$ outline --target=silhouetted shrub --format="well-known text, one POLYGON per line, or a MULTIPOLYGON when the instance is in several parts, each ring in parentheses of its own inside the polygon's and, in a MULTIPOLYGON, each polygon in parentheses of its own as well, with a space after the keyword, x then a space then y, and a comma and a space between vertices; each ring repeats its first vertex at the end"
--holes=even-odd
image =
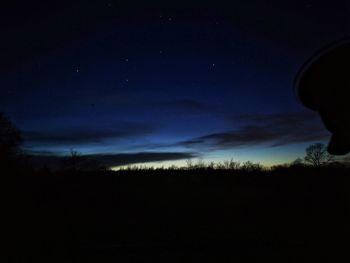
POLYGON ((244 171, 251 172, 258 172, 263 170, 263 166, 262 165, 258 163, 254 163, 250 161, 247 161, 243 163, 242 168, 244 171))

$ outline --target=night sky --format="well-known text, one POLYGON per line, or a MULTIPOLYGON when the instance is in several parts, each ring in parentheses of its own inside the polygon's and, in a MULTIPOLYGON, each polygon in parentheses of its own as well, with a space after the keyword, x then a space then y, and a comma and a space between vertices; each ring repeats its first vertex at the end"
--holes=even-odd
POLYGON ((183 164, 186 159, 199 157, 207 161, 218 161, 230 159, 241 161, 249 160, 267 165, 288 162, 304 155, 306 146, 314 142, 326 142, 329 136, 317 114, 305 109, 297 99, 293 87, 294 78, 302 64, 316 51, 329 43, 350 35, 350 5, 345 1, 224 1, 199 2, 104 1, 48 1, 44 3, 32 1, 12 2, 10 6, 2 6, 0 11, 1 33, 0 89, 0 108, 22 132, 24 139, 23 149, 32 154, 43 155, 65 155, 72 149, 108 161, 109 166, 149 162, 153 165, 183 164))

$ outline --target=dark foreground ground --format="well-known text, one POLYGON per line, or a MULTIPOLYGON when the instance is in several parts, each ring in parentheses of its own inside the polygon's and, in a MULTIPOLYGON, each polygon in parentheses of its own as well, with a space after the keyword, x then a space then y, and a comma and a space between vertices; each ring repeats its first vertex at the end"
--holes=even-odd
POLYGON ((290 169, 271 172, 209 171, 144 171, 85 173, 80 172, 28 174, 7 176, 5 181, 5 208, 3 213, 6 245, 5 262, 180 262, 261 262, 265 260, 280 262, 340 262, 350 256, 342 252, 349 250, 350 226, 350 172, 344 169, 290 169))

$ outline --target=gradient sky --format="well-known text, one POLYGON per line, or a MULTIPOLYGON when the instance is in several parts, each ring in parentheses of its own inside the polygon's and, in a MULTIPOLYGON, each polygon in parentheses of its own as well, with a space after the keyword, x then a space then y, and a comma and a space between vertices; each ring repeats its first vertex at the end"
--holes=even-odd
POLYGON ((316 51, 331 42, 350 35, 350 5, 345 1, 293 1, 214 1, 210 4, 193 1, 171 3, 150 1, 59 1, 20 3, 13 2, 0 10, 1 34, 0 86, 1 90, 0 108, 23 133, 25 150, 38 155, 65 155, 72 149, 84 154, 90 154, 108 161, 108 165, 113 166, 133 163, 156 162, 183 164, 186 159, 196 157, 216 161, 232 158, 239 161, 251 160, 267 165, 287 162, 304 156, 305 147, 314 142, 326 142, 329 135, 316 114, 306 109, 298 102, 293 89, 294 78, 302 64, 316 51))

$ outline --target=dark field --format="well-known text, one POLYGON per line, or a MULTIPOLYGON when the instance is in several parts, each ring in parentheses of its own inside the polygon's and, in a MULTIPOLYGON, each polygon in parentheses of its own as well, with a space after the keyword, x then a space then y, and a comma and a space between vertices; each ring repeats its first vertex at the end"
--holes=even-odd
POLYGON ((317 169, 305 167, 281 169, 269 172, 190 170, 172 170, 104 172, 37 173, 8 176, 5 200, 7 204, 5 213, 6 223, 7 254, 12 262, 36 262, 40 260, 47 262, 135 262, 185 262, 238 262, 267 260, 282 262, 316 262, 322 260, 338 263, 349 246, 350 223, 349 218, 350 176, 349 169, 323 168, 317 169))

